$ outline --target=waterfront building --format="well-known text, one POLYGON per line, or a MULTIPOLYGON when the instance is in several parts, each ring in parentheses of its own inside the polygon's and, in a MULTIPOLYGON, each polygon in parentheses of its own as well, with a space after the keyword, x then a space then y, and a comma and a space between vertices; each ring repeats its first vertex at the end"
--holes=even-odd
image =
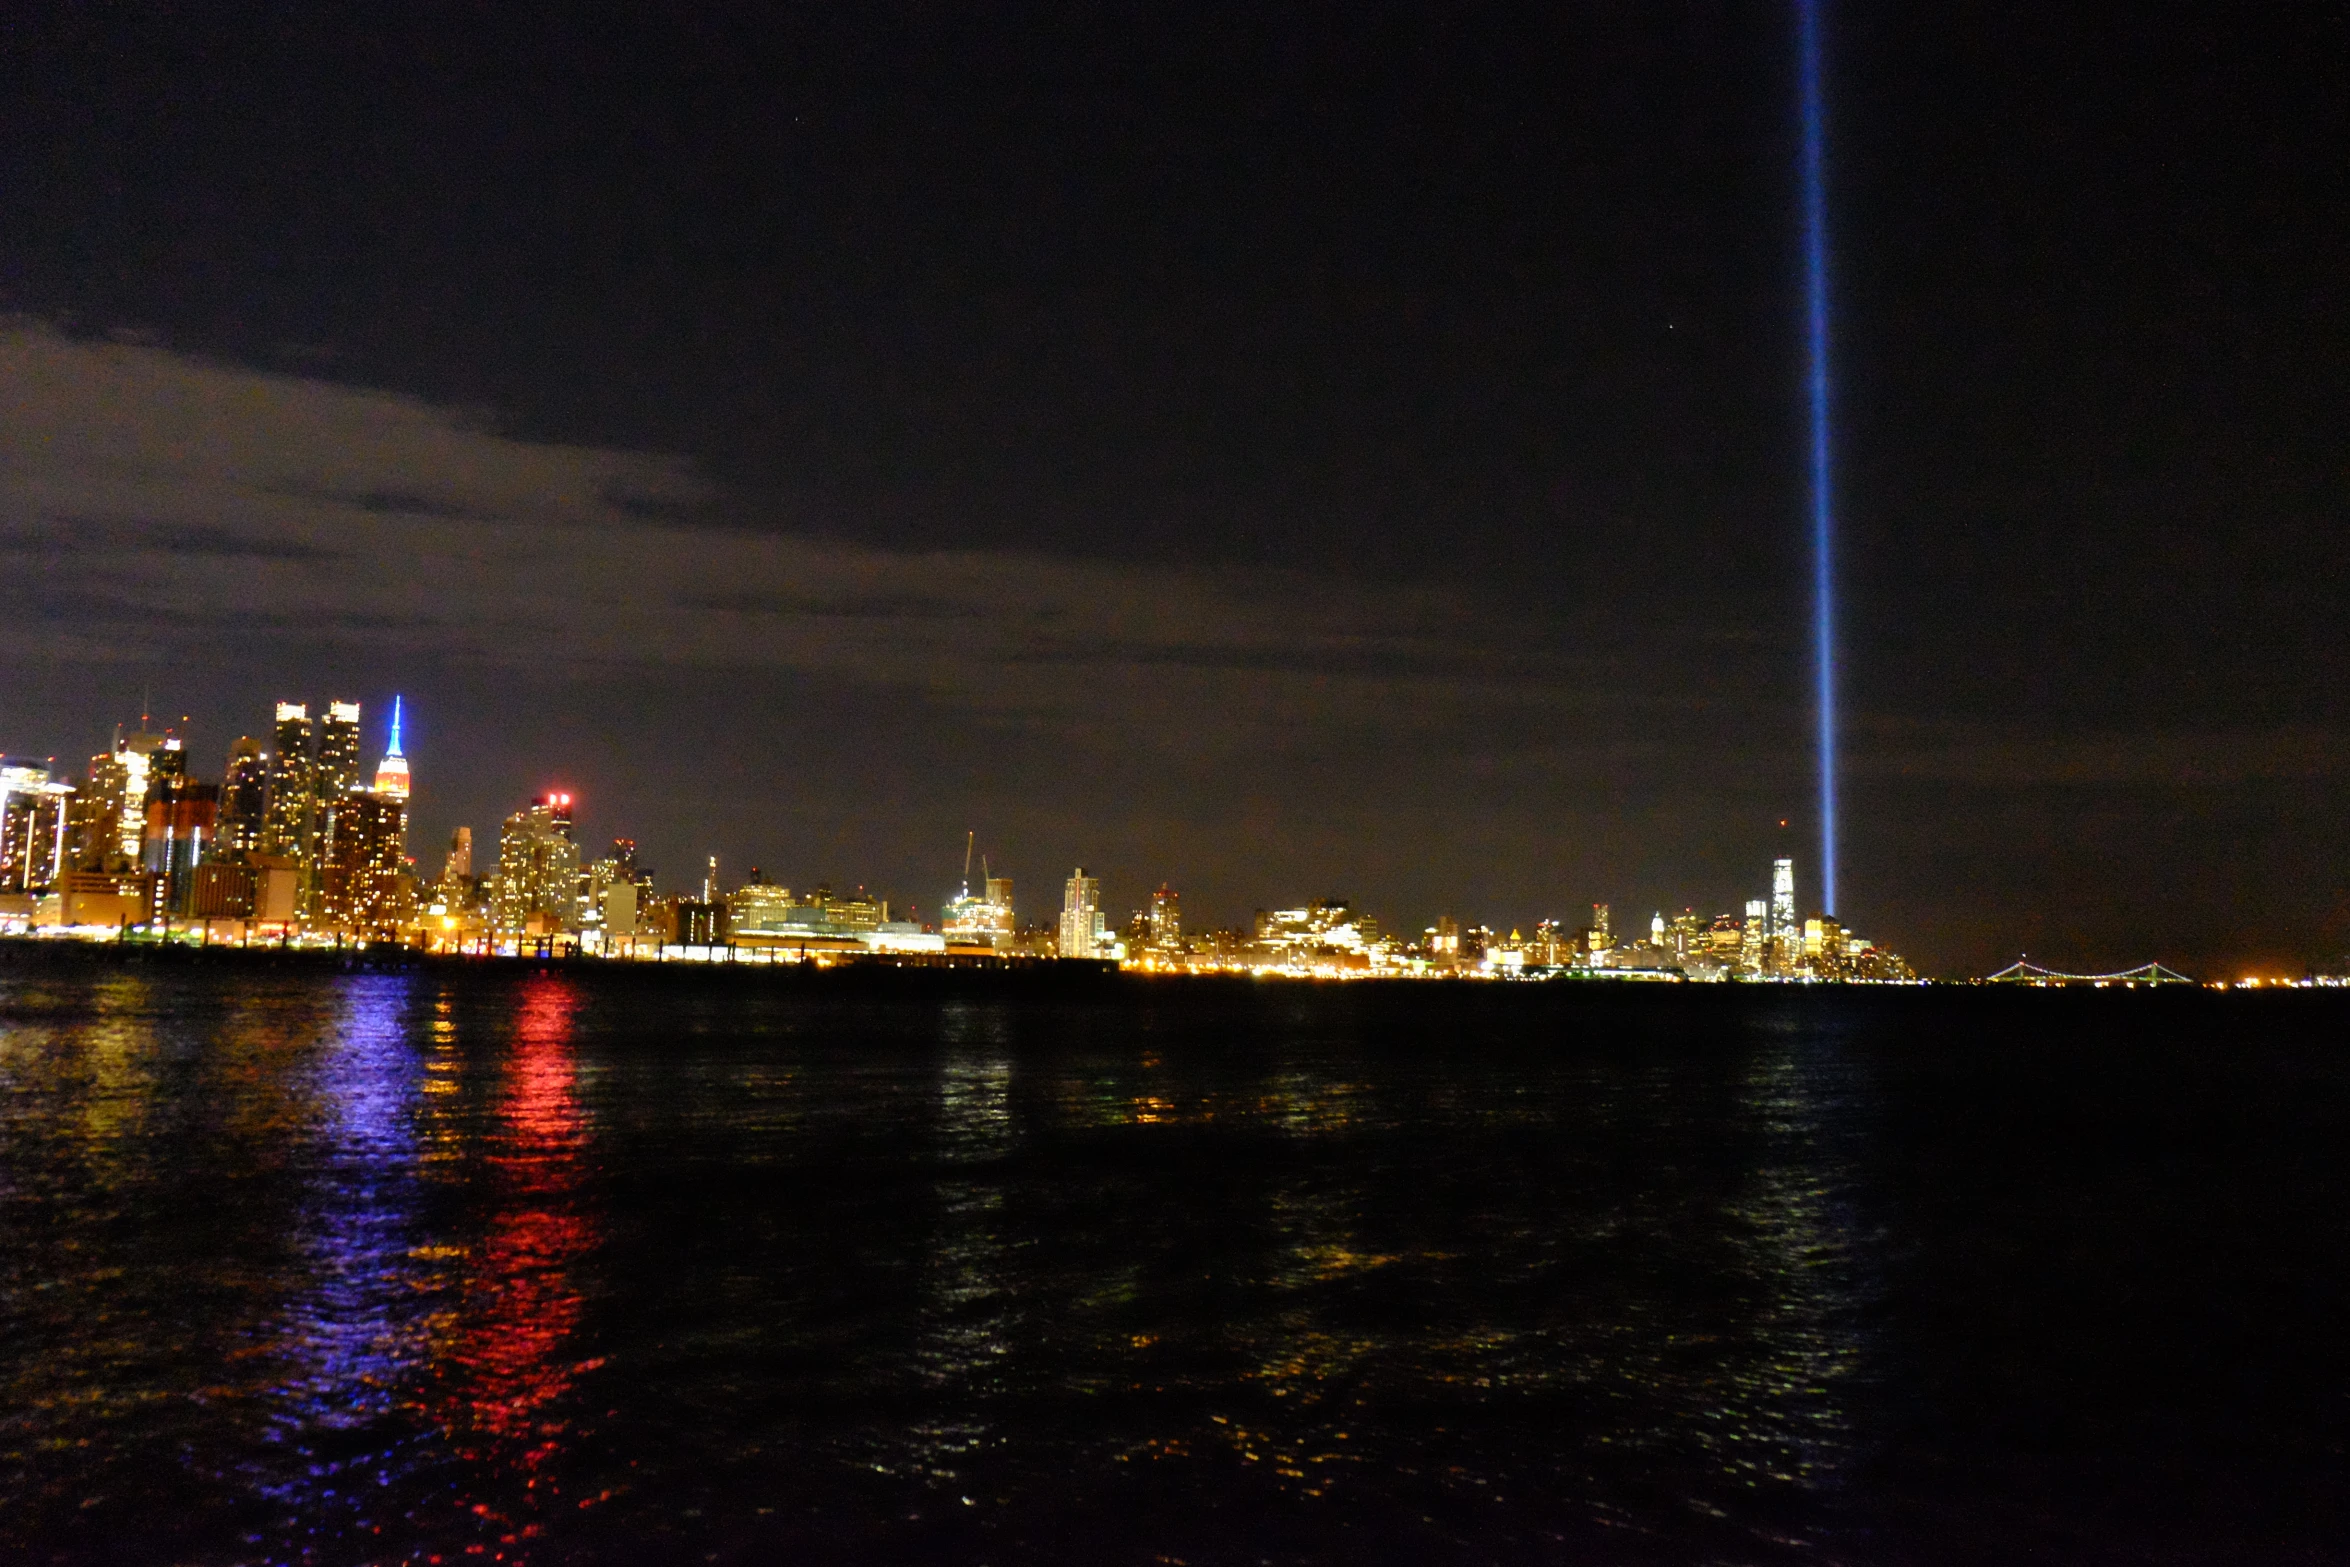
POLYGON ((127 766, 110 750, 90 758, 83 782, 68 807, 68 868, 92 872, 128 866, 120 847, 120 818, 129 783, 127 766))
POLYGON ((361 707, 360 703, 330 700, 326 705, 325 716, 318 726, 315 781, 319 800, 330 807, 337 798, 361 786, 361 707))
POLYGON ((951 944, 963 946, 985 946, 1002 952, 1012 945, 1016 932, 1011 879, 983 876, 984 896, 972 897, 966 883, 956 897, 948 901, 941 911, 940 933, 951 944))
POLYGON ((725 898, 731 931, 743 934, 773 934, 796 933, 822 922, 824 894, 817 894, 806 904, 797 902, 790 887, 767 882, 754 870, 753 879, 725 898))
POLYGON ((299 874, 308 871, 315 846, 316 780, 312 749, 312 726, 305 704, 280 702, 276 705, 261 851, 292 860, 299 874))
POLYGON ((1346 899, 1312 900, 1303 907, 1258 913, 1253 946, 1260 957, 1275 964, 1360 964, 1377 938, 1377 926, 1354 910, 1346 899))
POLYGON ((141 867, 161 879, 162 909, 173 914, 186 914, 194 890, 196 869, 204 862, 216 839, 220 789, 179 776, 159 779, 148 800, 142 834, 141 867))
POLYGON ((724 905, 712 901, 679 899, 674 905, 674 940, 682 945, 707 947, 725 945, 731 938, 724 905))
POLYGON ((243 735, 231 748, 221 787, 218 826, 219 851, 240 856, 262 850, 266 833, 269 786, 269 761, 259 739, 243 735))
POLYGON ((144 848, 147 804, 154 782, 184 776, 184 760, 177 737, 140 732, 125 737, 118 728, 111 750, 92 758, 83 783, 68 810, 68 858, 72 868, 98 872, 126 872, 138 868, 144 848))
POLYGON ((1672 921, 1671 943, 1676 957, 1686 959, 1705 950, 1710 944, 1710 934, 1705 923, 1693 910, 1686 909, 1672 921))
POLYGON ((128 926, 149 924, 159 913, 162 877, 139 870, 68 870, 58 884, 54 914, 43 913, 41 921, 69 927, 92 927, 116 931, 128 926))
POLYGON ((1771 906, 1768 900, 1747 900, 1738 960, 1739 968, 1749 974, 1759 974, 1767 971, 1771 958, 1771 906))
POLYGON ((493 926, 501 933, 545 935, 577 926, 580 872, 578 848, 572 837, 571 797, 564 793, 552 793, 536 798, 529 807, 508 817, 503 826, 491 897, 493 926))
POLYGON ((191 919, 247 919, 254 914, 259 871, 241 858, 213 857, 195 866, 188 881, 187 893, 176 911, 191 919))
POLYGON ((76 792, 71 785, 53 778, 48 769, 19 765, 0 766, 0 893, 35 894, 54 885, 68 866, 70 804, 76 792))
POLYGON ((1147 934, 1148 945, 1154 950, 1164 954, 1179 954, 1184 950, 1178 893, 1165 881, 1153 895, 1148 913, 1147 934))
POLYGON ((1794 861, 1783 857, 1774 860, 1770 906, 1770 966, 1775 973, 1792 974, 1801 963, 1803 930, 1796 908, 1794 861))
POLYGON ((318 729, 313 776, 315 807, 313 822, 313 863, 316 868, 310 896, 312 917, 338 923, 323 901, 323 868, 331 862, 348 864, 364 851, 358 843, 346 847, 338 842, 346 800, 363 788, 361 768, 360 703, 329 700, 318 729))
POLYGON ((161 789, 185 775, 184 756, 179 739, 170 733, 158 734, 142 730, 127 736, 118 735, 112 754, 123 772, 115 849, 121 863, 137 865, 144 851, 148 802, 161 789))
POLYGON ((1431 961, 1439 966, 1450 966, 1459 960, 1462 950, 1461 931, 1458 921, 1449 915, 1440 915, 1435 924, 1425 932, 1427 953, 1431 961))
POLYGON ((1080 865, 1065 882, 1064 905, 1059 918, 1057 952, 1064 958, 1094 958, 1101 949, 1105 933, 1098 879, 1088 875, 1080 865))
POLYGON ((329 855, 319 870, 319 917, 326 925, 368 936, 391 935, 413 919, 415 902, 406 872, 404 847, 407 801, 363 790, 347 792, 337 802, 329 855))

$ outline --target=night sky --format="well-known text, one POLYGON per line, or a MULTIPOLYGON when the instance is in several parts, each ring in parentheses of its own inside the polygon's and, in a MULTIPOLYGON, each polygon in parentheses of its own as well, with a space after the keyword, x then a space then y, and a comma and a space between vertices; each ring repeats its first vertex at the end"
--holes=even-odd
MULTIPOLYGON (((0 39, 0 749, 80 763, 152 696, 209 776, 279 698, 365 700, 373 748, 394 690, 408 698, 420 868, 549 786, 574 790, 590 840, 630 833, 674 889, 710 854, 796 885, 865 883, 930 913, 955 884, 967 828, 1037 918, 1082 860, 1119 916, 1171 878, 1196 921, 1337 894, 1410 931, 1446 911, 1498 925, 1739 908, 1786 852, 1815 890, 1792 13, 1787 6, 641 8, 10 7, 0 39)), ((2333 966, 2350 953, 2350 175, 2350 23, 2343 8, 1838 5, 1828 11, 1845 659, 1844 919, 1940 973, 2005 963, 2333 966)))

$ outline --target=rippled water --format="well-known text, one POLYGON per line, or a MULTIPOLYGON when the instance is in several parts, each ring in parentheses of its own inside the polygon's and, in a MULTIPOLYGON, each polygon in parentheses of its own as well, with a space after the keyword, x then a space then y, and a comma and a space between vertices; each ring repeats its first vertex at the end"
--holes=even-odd
POLYGON ((205 963, 134 965, 13 950, 0 963, 0 1557, 33 1561, 380 1562, 2337 1561, 2350 1546, 2346 1010, 2317 998, 2020 996, 1147 983, 1060 988, 477 969, 346 973, 205 963))

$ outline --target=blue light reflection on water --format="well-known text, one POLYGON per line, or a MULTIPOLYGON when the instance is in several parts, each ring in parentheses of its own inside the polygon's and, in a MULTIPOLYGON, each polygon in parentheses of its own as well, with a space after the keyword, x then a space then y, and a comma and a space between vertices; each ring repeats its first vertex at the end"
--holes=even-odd
POLYGON ((424 1359, 426 1327, 416 1250, 422 1219, 417 1109, 420 1065, 411 1019, 419 983, 405 974, 352 975, 339 989, 340 1009, 309 1071, 312 1120, 307 1189, 292 1226, 304 1285, 284 1308, 276 1351, 280 1369, 269 1398, 274 1441, 283 1455, 253 1482, 258 1493, 285 1506, 296 1532, 314 1543, 348 1530, 373 1528, 364 1515, 369 1495, 384 1486, 414 1447, 397 1428, 403 1386, 424 1359))

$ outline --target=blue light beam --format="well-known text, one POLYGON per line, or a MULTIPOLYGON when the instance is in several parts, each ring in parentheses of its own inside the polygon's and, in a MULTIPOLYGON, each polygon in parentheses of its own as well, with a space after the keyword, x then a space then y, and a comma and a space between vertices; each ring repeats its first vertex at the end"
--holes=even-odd
POLYGON ((1813 544, 1817 723, 1822 911, 1831 914, 1838 909, 1836 673, 1832 568, 1833 506, 1831 457, 1828 284, 1824 170, 1825 116, 1821 67, 1820 0, 1797 0, 1802 132, 1801 163, 1806 281, 1811 514, 1813 544))

